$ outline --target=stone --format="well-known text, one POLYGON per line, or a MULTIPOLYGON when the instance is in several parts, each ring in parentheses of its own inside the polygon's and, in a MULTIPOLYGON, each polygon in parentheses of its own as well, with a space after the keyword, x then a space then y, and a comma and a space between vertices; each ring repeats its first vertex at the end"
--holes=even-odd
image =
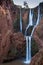
POLYGON ((41 48, 37 54, 35 54, 35 57, 34 55, 30 64, 31 65, 43 65, 43 47, 42 50, 41 48))
POLYGON ((43 48, 43 16, 39 24, 36 28, 33 36, 34 40, 35 40, 39 47, 40 48, 38 49, 43 48))
MULTIPOLYGON (((2 6, 0 6, 0 63, 2 63, 4 60, 9 59, 7 58, 8 57, 8 53, 9 53, 10 48, 12 44, 14 46, 14 49, 17 48, 19 54, 22 52, 22 50, 25 44, 25 39, 22 33, 19 32, 18 33, 13 32, 13 24, 12 24, 12 21, 13 21, 9 9, 5 10, 5 8, 2 7, 2 6), (19 53, 20 50, 21 50, 21 52, 19 53), (19 50, 19 49, 21 49, 19 50)), ((14 56, 12 54, 13 58, 16 58, 14 57, 15 55, 14 56)), ((23 51, 24 54, 24 51, 23 51)), ((11 59, 12 57, 10 58, 11 59)), ((14 51, 13 51, 14 52, 14 51)), ((10 56, 10 55, 9 55, 10 56)))
POLYGON ((43 65, 43 16, 42 19, 40 21, 39 25, 37 26, 33 35, 33 37, 36 42, 36 44, 38 44, 39 51, 33 56, 31 61, 30 65, 43 65))

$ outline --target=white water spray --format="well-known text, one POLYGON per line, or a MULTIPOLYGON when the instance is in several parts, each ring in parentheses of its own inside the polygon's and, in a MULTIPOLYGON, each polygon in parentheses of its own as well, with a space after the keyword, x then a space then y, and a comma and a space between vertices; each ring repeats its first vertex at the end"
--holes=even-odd
POLYGON ((39 24, 40 20, 40 7, 38 7, 38 16, 36 24, 33 29, 31 34, 31 38, 32 36, 34 31, 38 24, 39 24))
MULTIPOLYGON (((36 23, 36 25, 34 25, 33 29, 30 36, 26 36, 27 31, 30 26, 33 26, 33 14, 31 9, 30 8, 29 19, 29 23, 26 28, 25 32, 26 44, 26 61, 25 59, 24 63, 29 64, 31 61, 31 57, 32 59, 31 54, 31 41, 33 33, 35 29, 39 23, 40 19, 40 8, 38 6, 38 17, 36 23)), ((20 9, 20 30, 22 33, 22 20, 21 11, 21 7, 20 9)))
POLYGON ((33 14, 31 9, 30 8, 29 17, 29 22, 27 26, 25 32, 25 36, 27 32, 27 31, 30 26, 33 26, 33 14))
POLYGON ((30 63, 31 59, 31 43, 30 45, 31 41, 31 37, 30 36, 26 36, 26 61, 23 63, 30 63))
MULTIPOLYGON (((36 25, 34 25, 33 29, 30 36, 25 36, 26 38, 26 61, 24 61, 24 63, 29 64, 31 61, 31 40, 33 33, 35 29, 39 23, 40 19, 40 8, 38 6, 38 16, 37 20, 36 25)), ((27 26, 26 30, 31 26, 33 25, 32 22, 31 18, 29 16, 30 20, 29 23, 31 23, 27 26)))

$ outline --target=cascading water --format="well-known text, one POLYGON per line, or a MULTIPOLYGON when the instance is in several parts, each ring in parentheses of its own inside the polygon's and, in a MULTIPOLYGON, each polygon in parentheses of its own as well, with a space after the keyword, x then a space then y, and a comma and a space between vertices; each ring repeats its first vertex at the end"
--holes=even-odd
POLYGON ((30 8, 29 17, 29 22, 27 26, 25 32, 25 36, 27 32, 27 29, 31 26, 33 26, 33 20, 32 22, 33 16, 33 14, 31 9, 30 8))
MULTIPOLYGON (((31 9, 30 8, 29 19, 29 23, 26 28, 25 32, 26 44, 26 61, 25 59, 24 63, 29 64, 31 61, 31 41, 33 33, 35 29, 39 23, 40 17, 40 8, 38 6, 38 17, 36 22, 36 26, 35 24, 33 28, 30 36, 26 36, 27 31, 29 27, 33 26, 33 14, 31 9)), ((20 32, 22 32, 22 20, 21 11, 21 7, 20 9, 20 32)))
POLYGON ((26 36, 26 61, 23 63, 30 63, 31 59, 31 37, 30 36, 26 36))
POLYGON ((26 61, 23 62, 26 63, 30 63, 31 59, 31 36, 26 36, 27 31, 30 26, 33 26, 33 14, 31 9, 30 8, 29 19, 29 23, 26 28, 25 34, 26 40, 26 61))
MULTIPOLYGON (((40 17, 40 8, 38 6, 38 16, 37 20, 36 25, 34 25, 33 29, 30 36, 25 36, 26 38, 26 61, 24 61, 24 63, 29 64, 31 61, 31 40, 33 33, 35 29, 39 23, 40 17)), ((26 32, 28 28, 33 25, 32 23, 32 19, 31 17, 30 19, 31 16, 32 17, 31 14, 28 15, 30 16, 29 18, 29 25, 28 26, 27 25, 26 32)), ((30 12, 31 13, 31 9, 30 12)))
POLYGON ((40 20, 40 7, 38 7, 38 16, 36 24, 33 29, 31 34, 31 38, 32 36, 34 31, 38 24, 39 24, 40 20))
POLYGON ((20 32, 22 32, 22 18, 21 11, 21 7, 20 9, 20 32))
POLYGON ((29 20, 29 25, 32 26, 33 24, 33 20, 32 22, 33 16, 33 14, 31 9, 30 8, 29 20))

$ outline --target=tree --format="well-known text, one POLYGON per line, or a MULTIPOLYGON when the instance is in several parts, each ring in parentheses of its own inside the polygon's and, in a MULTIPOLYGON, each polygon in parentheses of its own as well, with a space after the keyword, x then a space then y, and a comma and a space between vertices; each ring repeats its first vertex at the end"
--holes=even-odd
POLYGON ((27 9, 28 7, 28 5, 26 1, 24 1, 24 5, 27 9))

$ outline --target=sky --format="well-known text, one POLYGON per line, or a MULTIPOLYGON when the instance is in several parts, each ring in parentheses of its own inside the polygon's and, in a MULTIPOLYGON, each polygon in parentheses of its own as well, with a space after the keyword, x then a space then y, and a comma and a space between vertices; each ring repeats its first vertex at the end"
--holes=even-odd
POLYGON ((24 7, 23 3, 24 5, 24 1, 26 1, 28 4, 29 9, 30 8, 34 8, 38 6, 42 1, 43 3, 43 0, 17 0, 13 0, 14 4, 19 5, 23 7, 24 7))

